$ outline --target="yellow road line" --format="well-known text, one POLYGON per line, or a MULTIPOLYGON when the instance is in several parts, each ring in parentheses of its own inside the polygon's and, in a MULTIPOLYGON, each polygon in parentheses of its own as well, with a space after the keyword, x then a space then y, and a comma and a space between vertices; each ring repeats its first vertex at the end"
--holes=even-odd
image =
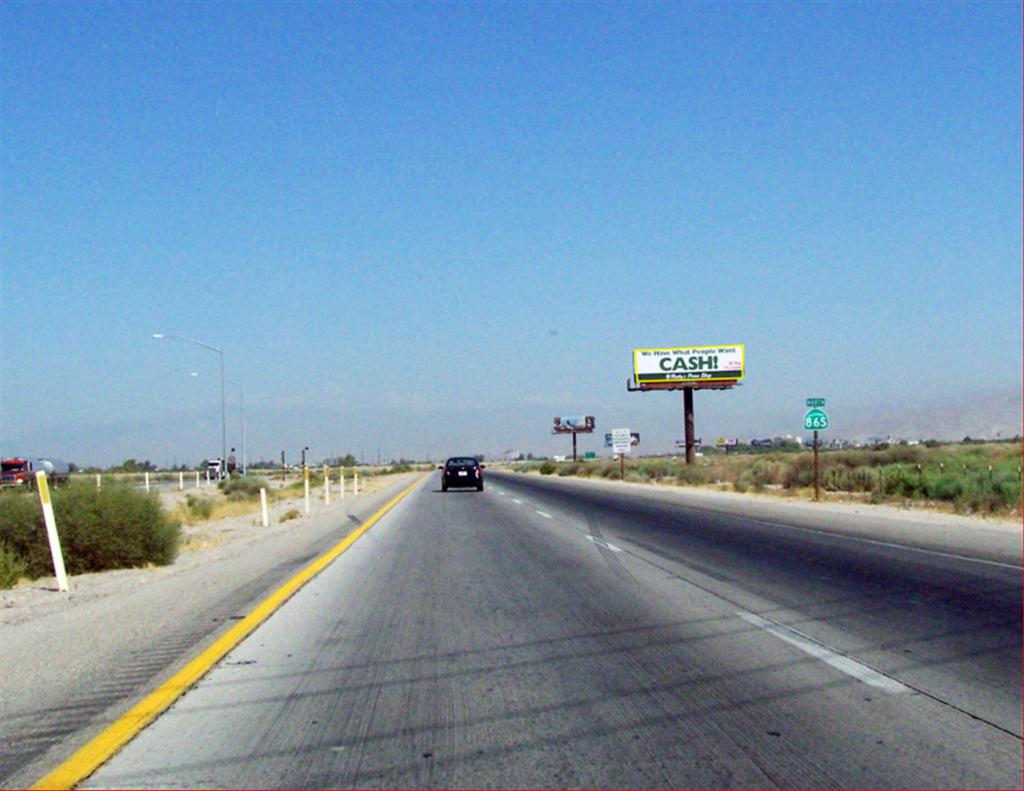
POLYGON ((398 494, 344 539, 281 586, 244 618, 160 687, 137 704, 63 763, 33 785, 32 789, 71 789, 94 772, 171 705, 303 586, 344 552, 402 499, 424 480, 425 475, 398 494))

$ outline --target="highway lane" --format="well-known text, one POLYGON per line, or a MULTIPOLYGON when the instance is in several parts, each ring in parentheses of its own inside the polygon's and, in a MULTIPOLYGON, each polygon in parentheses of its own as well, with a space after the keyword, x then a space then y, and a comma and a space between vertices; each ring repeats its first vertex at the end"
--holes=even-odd
POLYGON ((533 478, 493 475, 485 492, 439 492, 434 478, 404 500, 334 564, 295 596, 190 692, 86 783, 84 787, 569 787, 1019 787, 1021 779, 1020 570, 790 530, 608 492, 585 495, 533 478))

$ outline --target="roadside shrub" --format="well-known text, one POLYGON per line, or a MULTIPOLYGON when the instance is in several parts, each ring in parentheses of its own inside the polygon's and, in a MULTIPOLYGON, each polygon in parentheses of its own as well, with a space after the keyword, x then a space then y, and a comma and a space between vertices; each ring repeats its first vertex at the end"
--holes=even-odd
POLYGON ((213 500, 207 497, 194 495, 190 493, 186 495, 186 507, 190 515, 197 520, 205 520, 210 518, 212 514, 214 505, 213 500))
MULTIPOLYGON (((111 486, 98 491, 88 486, 72 486, 52 491, 52 500, 66 568, 72 574, 141 566, 149 564, 166 565, 174 560, 181 540, 180 524, 169 518, 157 499, 130 488, 111 486)), ((27 496, 0 503, 0 543, 26 564, 26 575, 33 578, 53 574, 52 562, 40 507, 33 497, 27 496)))
POLYGON ((0 543, 0 588, 11 588, 22 578, 26 576, 28 567, 27 562, 12 551, 8 549, 5 544, 0 543))
POLYGON ((242 476, 223 481, 218 484, 218 488, 231 500, 235 501, 255 499, 259 497, 260 488, 266 487, 266 482, 261 478, 242 476))
MULTIPOLYGON (((861 492, 869 492, 876 488, 877 482, 877 475, 870 467, 862 466, 857 468, 839 467, 828 467, 823 470, 821 479, 823 488, 828 491, 861 492)), ((810 473, 813 486, 813 464, 810 473)))
POLYGON ((793 458, 788 465, 783 478, 783 485, 786 489, 808 487, 813 486, 814 477, 813 454, 802 454, 793 458))
POLYGON ((670 478, 674 476, 674 469, 671 463, 663 459, 653 459, 649 460, 641 460, 637 465, 638 471, 649 479, 654 480, 665 478, 670 478))
POLYGON ((299 518, 300 514, 298 510, 293 508, 280 515, 278 522, 283 523, 287 521, 299 518))
POLYGON ((676 483, 684 485, 701 485, 707 482, 707 477, 704 471, 697 467, 684 465, 678 468, 675 473, 675 479, 676 483))
POLYGON ((789 467, 789 463, 770 458, 760 458, 751 466, 741 471, 734 484, 737 491, 745 492, 749 489, 759 492, 769 485, 783 485, 786 477, 786 471, 789 467))
MULTIPOLYGON (((34 570, 42 569, 42 574, 52 573, 52 563, 45 532, 41 509, 36 494, 19 492, 0 495, 0 541, 5 547, 6 551, 21 559, 26 565, 26 576, 41 576, 34 570)), ((62 524, 58 521, 58 531, 63 536, 62 524)))
POLYGON ((758 476, 753 468, 749 468, 742 471, 734 483, 735 490, 739 492, 745 492, 752 489, 756 492, 762 491, 764 487, 764 483, 760 476, 758 476))
POLYGON ((541 464, 539 470, 541 475, 550 475, 555 473, 558 469, 556 464, 550 461, 546 461, 541 464))

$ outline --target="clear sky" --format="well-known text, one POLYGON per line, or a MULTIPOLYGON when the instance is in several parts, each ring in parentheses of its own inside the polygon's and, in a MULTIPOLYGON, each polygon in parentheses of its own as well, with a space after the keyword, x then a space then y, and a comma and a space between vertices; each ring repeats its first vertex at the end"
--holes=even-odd
MULTIPOLYGON (((174 333, 223 348, 228 378, 243 385, 249 459, 353 452, 368 457, 505 451, 566 452, 569 442, 548 433, 554 415, 594 414, 600 432, 624 425, 642 431, 644 451, 667 450, 681 433, 679 394, 627 394, 632 348, 744 342, 748 369, 742 388, 697 396, 698 434, 748 437, 799 431, 805 396, 828 396, 835 432, 855 410, 1020 389, 1022 365, 1021 3, 951 3, 23 3, 0 4, 2 92, 1 454, 52 454, 84 465, 132 458, 195 463, 220 451, 218 355, 153 333, 174 333)), ((228 385, 228 445, 240 446, 238 387, 228 385)))

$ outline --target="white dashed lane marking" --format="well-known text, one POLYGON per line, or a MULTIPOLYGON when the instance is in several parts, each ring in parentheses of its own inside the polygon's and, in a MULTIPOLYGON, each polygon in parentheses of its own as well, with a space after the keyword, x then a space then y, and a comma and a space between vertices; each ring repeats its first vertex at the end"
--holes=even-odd
POLYGON ((538 510, 537 509, 536 513, 541 516, 548 519, 553 519, 552 515, 549 514, 545 512, 538 510))
POLYGON ((753 625, 792 645, 802 651, 859 680, 864 683, 891 693, 900 693, 907 692, 908 688, 898 681, 830 648, 824 644, 783 625, 778 624, 751 613, 742 611, 737 613, 740 618, 753 625))
POLYGON ((592 535, 585 536, 594 543, 613 552, 622 552, 622 549, 609 543, 603 539, 592 535))

